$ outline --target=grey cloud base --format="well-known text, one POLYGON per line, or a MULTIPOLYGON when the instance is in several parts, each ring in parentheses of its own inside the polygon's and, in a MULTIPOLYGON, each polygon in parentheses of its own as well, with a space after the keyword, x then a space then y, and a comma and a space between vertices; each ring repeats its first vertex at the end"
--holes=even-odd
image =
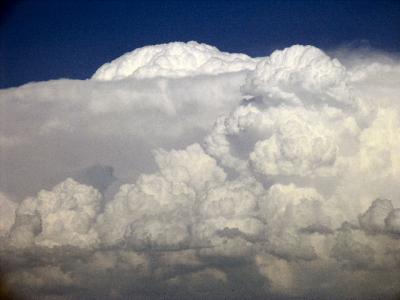
POLYGON ((0 266, 7 284, 23 298, 58 299, 266 299, 396 299, 400 292, 400 105, 400 60, 385 54, 336 53, 339 58, 332 58, 316 47, 296 45, 261 58, 222 52, 212 46, 191 42, 150 46, 135 50, 99 68, 92 79, 84 81, 60 80, 36 83, 0 91, 1 126, 0 266))

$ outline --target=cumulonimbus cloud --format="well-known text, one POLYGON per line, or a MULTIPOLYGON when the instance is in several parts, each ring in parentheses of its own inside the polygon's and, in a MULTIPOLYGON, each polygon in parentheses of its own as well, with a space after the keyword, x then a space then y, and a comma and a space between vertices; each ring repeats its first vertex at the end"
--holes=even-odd
POLYGON ((49 296, 113 298, 207 297, 211 298, 272 297, 306 297, 311 295, 329 299, 393 297, 399 292, 398 279, 400 275, 400 108, 398 101, 400 82, 400 60, 384 54, 357 56, 357 52, 343 52, 335 58, 312 46, 296 45, 260 58, 222 52, 209 45, 190 42, 149 46, 136 50, 100 67, 90 80, 59 80, 35 83, 0 91, 2 117, 0 137, 2 171, 0 185, 0 256, 8 283, 23 295, 49 296))

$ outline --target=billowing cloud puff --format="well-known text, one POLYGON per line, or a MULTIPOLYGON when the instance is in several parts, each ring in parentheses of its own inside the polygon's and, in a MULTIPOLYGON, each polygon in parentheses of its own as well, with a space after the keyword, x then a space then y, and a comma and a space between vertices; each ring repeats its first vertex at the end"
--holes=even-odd
POLYGON ((359 226, 355 226, 348 223, 344 223, 335 236, 335 241, 330 255, 334 258, 347 269, 389 269, 387 270, 396 269, 400 266, 400 257, 398 254, 400 247, 396 234, 396 230, 394 224, 397 220, 396 214, 398 209, 394 209, 391 201, 384 199, 375 199, 364 213, 359 216, 359 226))
POLYGON ((16 221, 10 235, 11 243, 18 247, 19 245, 29 246, 30 239, 37 245, 49 247, 68 245, 85 248, 94 245, 97 241, 97 233, 93 230, 93 225, 101 206, 102 198, 99 192, 92 187, 80 184, 69 178, 55 187, 50 191, 42 190, 36 198, 28 198, 23 201, 18 208, 16 215, 16 221), (35 226, 30 225, 33 221, 35 226))
POLYGON ((217 75, 222 73, 235 72, 254 69, 256 60, 249 57, 243 54, 233 54, 224 52, 220 52, 217 48, 192 41, 187 43, 178 42, 144 47, 128 53, 100 67, 91 78, 97 80, 116 80, 128 77, 143 78, 160 77, 178 77, 208 74, 217 75))
POLYGON ((359 216, 359 221, 361 228, 367 232, 374 234, 381 233, 389 233, 396 234, 400 233, 399 227, 400 223, 400 219, 399 208, 394 209, 392 201, 385 199, 376 199, 367 210, 363 214, 359 216))
POLYGON ((185 150, 167 152, 161 149, 155 153, 155 158, 159 168, 159 173, 141 176, 135 184, 122 186, 115 199, 107 204, 104 215, 100 216, 100 227, 106 243, 115 243, 122 240, 127 239, 135 246, 140 248, 147 247, 178 247, 189 242, 190 227, 193 221, 196 198, 202 191, 224 181, 226 176, 223 170, 216 165, 216 161, 205 153, 198 143, 190 146, 185 150))
POLYGON ((341 111, 334 108, 326 108, 318 110, 299 107, 283 106, 268 108, 258 108, 256 104, 251 103, 246 106, 240 107, 228 117, 218 121, 213 130, 206 140, 208 152, 221 159, 222 163, 229 167, 237 169, 244 169, 250 164, 257 172, 267 175, 289 175, 308 176, 317 174, 326 176, 335 173, 334 167, 337 156, 341 154, 347 156, 352 146, 348 139, 356 137, 359 129, 354 119, 341 111))
POLYGON ((346 85, 346 68, 336 59, 332 59, 319 49, 312 46, 295 45, 282 51, 275 51, 271 55, 259 61, 254 72, 250 73, 246 80, 246 85, 244 85, 244 91, 251 95, 261 95, 265 97, 265 101, 287 101, 294 104, 305 103, 317 104, 321 102, 330 102, 334 101, 347 103, 351 103, 351 97, 348 89, 346 85))
POLYGON ((374 232, 379 232, 385 230, 385 220, 389 213, 393 210, 393 206, 390 200, 382 199, 376 199, 372 204, 368 210, 362 215, 359 218, 360 225, 364 230, 374 232))
POLYGON ((244 216, 253 217, 257 215, 259 203, 258 202, 260 196, 264 191, 261 185, 252 178, 241 178, 234 181, 230 181, 216 187, 208 189, 201 202, 200 208, 199 209, 201 214, 205 217, 211 218, 224 216, 229 218, 237 216, 238 217, 244 216))
POLYGON ((277 111, 273 111, 276 115, 271 117, 267 116, 270 119, 275 118, 276 122, 276 127, 275 131, 270 137, 255 144, 254 150, 250 155, 250 159, 256 170, 267 175, 275 175, 282 174, 289 175, 296 174, 306 176, 315 171, 334 164, 338 149, 337 141, 335 144, 335 134, 324 124, 318 120, 318 115, 309 112, 282 110, 277 111))
POLYGON ((216 187, 207 190, 202 196, 200 200, 198 222, 194 227, 194 236, 196 245, 207 247, 201 251, 202 255, 210 256, 217 255, 239 257, 251 252, 254 242, 265 240, 265 228, 264 224, 259 216, 259 200, 264 191, 263 187, 256 181, 252 178, 241 178, 234 181, 228 181, 216 187))
POLYGON ((337 52, 337 59, 314 47, 296 45, 261 58, 222 52, 209 45, 190 42, 149 46, 138 49, 102 66, 89 80, 53 80, 0 91, 1 126, 0 139, 2 173, 0 186, 0 263, 6 282, 24 295, 41 298, 152 299, 169 298, 212 299, 250 297, 256 299, 314 298, 323 299, 389 299, 399 293, 400 261, 400 155, 400 107, 398 103, 400 80, 400 62, 394 56, 337 52))
POLYGON ((204 153, 203 149, 197 144, 189 146, 185 151, 173 151, 169 152, 161 151, 156 152, 155 159, 160 169, 161 174, 168 180, 175 183, 180 183, 192 187, 197 191, 201 191, 218 183, 225 180, 226 175, 213 158, 204 153))
POLYGON ((274 184, 269 190, 262 203, 261 209, 262 215, 267 225, 267 231, 266 233, 268 241, 267 248, 270 252, 280 257, 288 259, 298 259, 311 260, 317 257, 314 248, 306 235, 316 233, 324 235, 333 233, 330 222, 330 217, 324 212, 324 199, 315 189, 309 188, 300 188, 292 184, 288 185, 274 184))

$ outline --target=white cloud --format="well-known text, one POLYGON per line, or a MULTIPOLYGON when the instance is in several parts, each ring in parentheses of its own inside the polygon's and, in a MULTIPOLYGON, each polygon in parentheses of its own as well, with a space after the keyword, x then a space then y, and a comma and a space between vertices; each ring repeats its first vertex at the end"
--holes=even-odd
POLYGON ((102 66, 88 81, 60 80, 36 83, 0 91, 0 108, 2 112, 0 139, 2 169, 0 189, 19 200, 15 203, 0 193, 0 257, 8 262, 6 277, 13 286, 42 295, 57 293, 72 298, 156 298, 164 294, 174 298, 251 295, 263 298, 285 296, 330 298, 392 296, 397 292, 395 284, 399 277, 400 190, 398 180, 400 173, 400 108, 398 104, 400 64, 397 58, 370 55, 360 59, 357 54, 341 52, 339 60, 312 46, 295 46, 276 51, 268 57, 254 59, 242 54, 229 54, 207 45, 191 42, 157 45, 138 49, 102 66))
POLYGON ((164 77, 179 77, 210 74, 211 75, 217 75, 222 73, 235 72, 254 69, 257 60, 249 57, 243 54, 233 54, 224 52, 220 52, 217 48, 192 41, 187 43, 178 42, 144 47, 128 53, 100 67, 91 78, 97 80, 117 80, 129 77, 141 78, 164 77))
POLYGON ((93 226, 101 206, 102 198, 99 192, 93 188, 88 186, 82 185, 69 178, 55 187, 50 191, 42 190, 36 198, 26 198, 20 205, 17 211, 16 223, 10 234, 12 244, 18 246, 22 243, 29 247, 27 236, 37 245, 49 247, 68 245, 85 248, 90 247, 98 242, 97 234, 94 230, 93 226), (26 221, 35 219, 37 223, 36 227, 29 226, 26 221))
POLYGON ((156 169, 151 152, 156 148, 182 148, 194 142, 200 142, 219 115, 227 112, 238 104, 241 99, 240 86, 246 73, 240 72, 218 75, 200 76, 177 79, 166 77, 140 80, 134 78, 118 81, 62 80, 34 83, 20 87, 0 91, 0 109, 2 113, 0 145, 3 157, 2 162, 2 172, 7 174, 0 182, 0 188, 5 192, 20 198, 34 195, 44 188, 48 189, 72 174, 99 164, 112 166, 115 171, 114 175, 126 182, 131 182, 144 172, 152 172, 156 169))
POLYGON ((312 46, 295 45, 291 47, 273 52, 270 56, 259 61, 254 72, 250 73, 246 80, 246 85, 244 85, 244 91, 251 95, 262 95, 266 102, 278 102, 286 101, 292 104, 317 104, 329 102, 335 106, 335 102, 351 104, 352 100, 346 82, 347 76, 345 67, 336 59, 332 59, 319 49, 312 46))

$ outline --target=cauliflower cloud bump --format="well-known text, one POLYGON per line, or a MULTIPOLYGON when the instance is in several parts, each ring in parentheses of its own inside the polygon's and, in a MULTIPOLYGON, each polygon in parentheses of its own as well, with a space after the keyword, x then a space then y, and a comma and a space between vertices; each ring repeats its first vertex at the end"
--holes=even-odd
POLYGON ((186 43, 178 42, 152 46, 143 47, 122 56, 113 61, 102 66, 96 71, 92 78, 96 80, 114 80, 123 79, 129 77, 141 78, 164 77, 179 77, 199 75, 217 75, 223 73, 240 71, 254 68, 255 60, 243 54, 232 54, 220 51, 216 48, 205 44, 202 44, 193 41, 186 43))
POLYGON ((297 45, 273 52, 269 57, 252 58, 246 55, 225 53, 211 46, 194 42, 182 43, 176 42, 137 49, 100 67, 89 81, 59 80, 36 83, 0 91, 0 104, 7 122, 0 133, 1 161, 8 175, 0 183, 0 256, 6 282, 21 294, 44 298, 56 295, 74 299, 95 297, 100 299, 151 298, 236 298, 301 297, 370 299, 395 297, 399 293, 400 261, 400 155, 400 108, 397 101, 400 90, 400 60, 387 54, 338 52, 336 58, 315 47, 297 45), (45 104, 50 108, 44 112, 41 107, 45 104))
POLYGON ((346 68, 336 59, 332 59, 319 49, 311 46, 306 46, 296 45, 281 51, 275 51, 270 56, 260 60, 255 69, 248 77, 243 88, 251 94, 261 94, 266 98, 271 100, 276 99, 288 101, 292 103, 310 101, 330 101, 347 102, 349 96, 346 87, 346 68))
POLYGON ((30 246, 28 237, 32 237, 32 243, 46 247, 50 247, 68 245, 79 247, 88 247, 96 243, 97 239, 97 234, 92 227, 99 211, 101 203, 102 197, 100 193, 92 187, 80 184, 72 179, 68 178, 50 191, 43 190, 38 194, 36 198, 27 198, 20 204, 16 213, 16 221, 10 233, 11 243, 17 247, 24 246, 30 246), (30 226, 26 219, 38 222, 37 226, 30 226))

